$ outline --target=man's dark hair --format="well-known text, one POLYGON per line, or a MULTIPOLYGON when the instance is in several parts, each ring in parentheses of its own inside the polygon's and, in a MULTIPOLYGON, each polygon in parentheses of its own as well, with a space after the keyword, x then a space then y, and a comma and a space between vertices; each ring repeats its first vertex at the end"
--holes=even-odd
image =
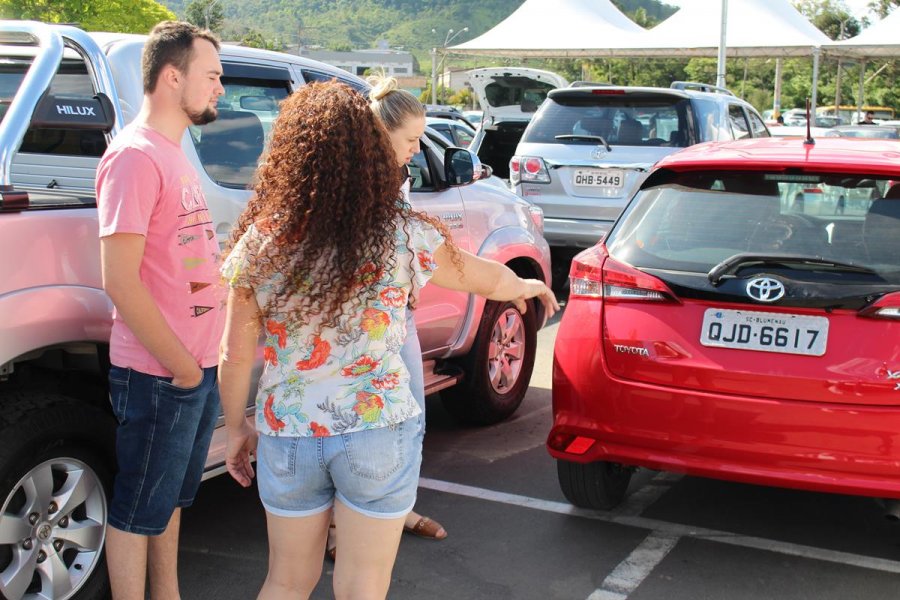
POLYGON ((165 66, 172 65, 182 73, 186 72, 193 54, 193 43, 195 39, 203 39, 209 41, 218 51, 220 47, 219 39, 211 32, 186 22, 174 21, 165 21, 156 25, 151 32, 143 50, 142 63, 143 89, 145 93, 151 93, 155 91, 160 73, 165 66))

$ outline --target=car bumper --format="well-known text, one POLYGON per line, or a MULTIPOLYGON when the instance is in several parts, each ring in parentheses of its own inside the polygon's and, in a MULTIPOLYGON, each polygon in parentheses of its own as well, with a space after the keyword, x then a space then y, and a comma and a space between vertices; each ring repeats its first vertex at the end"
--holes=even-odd
POLYGON ((582 249, 592 247, 600 241, 612 227, 614 220, 606 221, 554 218, 544 216, 544 236, 551 247, 567 247, 575 249, 582 249))
POLYGON ((601 348, 599 304, 583 301, 570 302, 557 337, 553 373, 553 423, 547 447, 554 458, 580 463, 606 461, 741 482, 865 496, 900 498, 900 408, 855 406, 765 399, 750 396, 720 395, 617 379, 606 369, 601 348), (568 447, 557 440, 580 436, 595 441, 585 451, 586 440, 568 447))

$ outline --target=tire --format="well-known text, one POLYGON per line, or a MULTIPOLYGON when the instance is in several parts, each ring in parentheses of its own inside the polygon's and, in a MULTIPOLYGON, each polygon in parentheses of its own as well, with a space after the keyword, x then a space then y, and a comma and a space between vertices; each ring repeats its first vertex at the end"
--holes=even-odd
POLYGON ((115 421, 111 416, 93 407, 60 396, 19 393, 0 396, 0 439, 4 440, 0 453, 0 599, 19 600, 25 595, 56 600, 98 600, 109 597, 109 585, 103 549, 108 515, 108 499, 112 482, 115 421), (47 578, 54 572, 57 578, 47 578), (13 560, 18 555, 23 561, 13 560))
POLYGON ((520 405, 528 388, 534 365, 537 340, 537 320, 533 301, 524 315, 518 311, 512 303, 488 301, 485 306, 473 348, 463 361, 465 377, 460 384, 441 392, 442 403, 453 416, 462 421, 480 425, 491 425, 503 421, 514 413, 520 405))
POLYGON ((600 461, 586 464, 557 460, 558 477, 561 490, 568 501, 578 507, 599 510, 609 510, 620 504, 624 498, 633 472, 632 468, 616 463, 600 461))

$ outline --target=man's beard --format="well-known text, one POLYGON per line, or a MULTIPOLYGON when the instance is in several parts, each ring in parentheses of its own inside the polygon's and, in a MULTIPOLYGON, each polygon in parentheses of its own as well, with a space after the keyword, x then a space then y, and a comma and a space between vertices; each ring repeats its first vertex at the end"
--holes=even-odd
POLYGON ((217 109, 208 106, 201 111, 195 111, 188 108, 182 99, 181 108, 188 117, 193 125, 200 126, 204 125, 216 120, 218 113, 217 109))

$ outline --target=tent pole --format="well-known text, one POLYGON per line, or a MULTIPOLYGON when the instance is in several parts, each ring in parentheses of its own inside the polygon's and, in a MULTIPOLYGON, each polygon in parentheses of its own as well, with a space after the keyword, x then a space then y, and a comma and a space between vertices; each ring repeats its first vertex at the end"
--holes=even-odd
POLYGON ((781 100, 782 78, 782 57, 776 58, 775 71, 775 83, 773 109, 773 118, 776 119, 781 115, 781 100))
POLYGON ((722 0, 721 5, 721 13, 720 42, 718 52, 717 79, 716 86, 723 88, 726 86, 726 40, 727 18, 727 8, 728 0, 722 0))
POLYGON ((816 46, 813 50, 813 64, 812 87, 810 113, 810 117, 812 120, 811 126, 815 124, 815 119, 817 99, 817 89, 819 73, 819 64, 821 48, 816 46))
POLYGON ((858 121, 862 113, 862 108, 864 104, 864 91, 865 77, 866 61, 864 58, 860 60, 859 67, 859 88, 857 98, 857 113, 856 117, 858 121))
POLYGON ((432 47, 431 54, 432 61, 431 78, 431 104, 437 104, 436 100, 437 70, 437 66, 436 62, 437 56, 437 49, 432 47))

